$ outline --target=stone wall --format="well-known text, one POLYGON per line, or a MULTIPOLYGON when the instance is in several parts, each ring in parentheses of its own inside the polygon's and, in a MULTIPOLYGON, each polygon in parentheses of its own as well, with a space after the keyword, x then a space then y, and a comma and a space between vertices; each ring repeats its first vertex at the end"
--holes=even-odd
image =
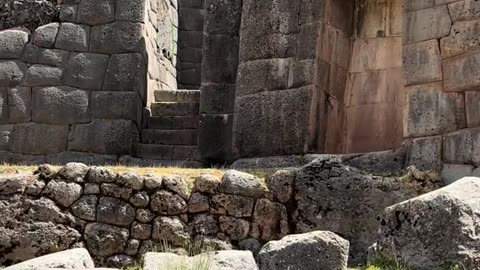
POLYGON ((92 153, 96 154, 104 161, 117 162, 117 155, 130 155, 140 124, 146 90, 145 25, 144 21, 145 11, 144 3, 140 1, 112 0, 106 1, 84 0, 79 3, 75 1, 65 1, 60 10, 60 23, 53 23, 41 26, 31 34, 25 30, 5 30, 0 32, 0 162, 32 162, 41 163, 46 161, 57 163, 70 159, 95 160, 92 153))
POLYGON ((318 230, 329 230, 341 235, 350 242, 350 261, 355 262, 365 262, 368 247, 374 242, 380 221, 378 217, 386 207, 435 189, 439 183, 438 176, 408 168, 405 174, 398 177, 377 175, 402 170, 404 165, 403 153, 373 153, 368 155, 336 156, 325 155, 301 168, 278 171, 266 177, 265 182, 253 175, 233 170, 226 170, 223 174, 218 171, 196 177, 176 175, 140 175, 133 172, 116 173, 102 167, 91 167, 78 163, 70 163, 56 171, 48 165, 41 165, 34 174, 1 175, 0 180, 0 261, 0 265, 8 265, 35 257, 74 247, 86 247, 99 265, 119 267, 119 263, 127 263, 141 258, 142 253, 169 247, 179 252, 193 251, 209 248, 218 249, 245 249, 257 252, 263 243, 281 238, 288 234, 308 232, 318 230), (357 166, 362 170, 350 167, 345 164, 357 166))
POLYGON ((290 1, 286 0, 266 1, 245 0, 243 4, 242 20, 240 34, 240 45, 238 75, 237 79, 233 131, 233 151, 236 157, 267 156, 308 152, 314 132, 316 117, 313 109, 318 91, 314 81, 314 77, 317 66, 316 56, 317 42, 322 26, 326 21, 323 11, 332 8, 330 4, 338 2, 318 0, 310 1, 290 1))
POLYGON ((213 175, 202 175, 193 183, 187 183, 182 176, 143 176, 132 173, 117 174, 100 167, 90 167, 77 163, 69 163, 57 172, 53 171, 48 165, 41 165, 35 175, 8 175, 0 177, 0 212, 2 216, 0 223, 0 264, 6 265, 73 247, 86 247, 99 265, 119 266, 114 264, 119 261, 129 262, 140 257, 145 252, 166 246, 166 242, 173 248, 186 248, 190 242, 202 243, 216 249, 231 249, 233 245, 237 246, 252 243, 259 247, 259 241, 279 239, 290 232, 286 208, 270 195, 266 194, 259 179, 251 175, 235 171, 227 171, 222 179, 213 175))
POLYGON ((438 170, 443 166, 443 178, 448 183, 466 175, 476 174, 473 169, 478 165, 477 142, 479 122, 478 103, 478 89, 480 85, 477 74, 479 53, 479 44, 475 39, 478 34, 480 18, 479 14, 480 6, 477 1, 436 1, 436 3, 409 0, 405 2, 405 21, 403 55, 403 67, 406 89, 406 107, 404 111, 404 136, 408 139, 412 138, 412 148, 411 159, 418 167, 438 170))

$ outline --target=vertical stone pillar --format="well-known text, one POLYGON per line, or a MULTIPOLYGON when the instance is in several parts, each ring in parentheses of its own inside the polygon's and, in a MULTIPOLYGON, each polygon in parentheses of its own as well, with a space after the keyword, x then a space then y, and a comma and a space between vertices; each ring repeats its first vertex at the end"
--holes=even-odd
MULTIPOLYGON (((327 23, 333 25, 333 20, 326 20, 325 13, 336 19, 337 28, 348 27, 350 16, 345 20, 335 17, 338 10, 332 9, 347 6, 352 1, 310 0, 293 1, 287 0, 259 1, 253 0, 245 0, 243 7, 240 46, 240 60, 235 101, 233 150, 237 158, 245 157, 302 154, 308 152, 316 144, 318 135, 318 115, 322 105, 319 100, 322 82, 330 82, 329 69, 320 71, 319 62, 317 58, 322 38, 329 41, 331 37, 323 36, 322 31, 327 23), (329 14, 326 10, 333 10, 329 14)), ((332 47, 326 46, 323 49, 329 56, 333 55, 332 47)))
POLYGON ((202 75, 199 129, 199 152, 203 160, 209 162, 222 162, 230 160, 232 156, 231 146, 232 136, 233 110, 235 95, 235 84, 237 76, 239 43, 239 34, 242 5, 242 0, 205 0, 205 14, 203 48, 202 75))

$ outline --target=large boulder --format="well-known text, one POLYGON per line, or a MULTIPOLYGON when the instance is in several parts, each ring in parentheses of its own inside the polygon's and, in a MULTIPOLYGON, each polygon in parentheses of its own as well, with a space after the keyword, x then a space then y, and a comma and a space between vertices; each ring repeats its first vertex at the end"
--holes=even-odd
POLYGON ((253 254, 249 251, 235 251, 231 250, 229 251, 221 251, 206 253, 191 257, 182 256, 170 253, 156 253, 150 252, 145 255, 143 269, 146 270, 169 269, 179 269, 192 270, 199 269, 222 270, 258 270, 253 254))
POLYGON ((309 233, 294 235, 289 235, 278 241, 272 241, 267 243, 260 251, 257 258, 260 270, 287 270, 291 269, 314 270, 344 270, 347 266, 349 246, 349 242, 334 233, 326 231, 318 231, 309 233))
POLYGON ((480 229, 480 178, 467 177, 460 180, 444 188, 386 208, 381 221, 380 238, 376 245, 378 255, 389 256, 395 256, 411 265, 415 269, 424 270, 443 269, 448 266, 455 265, 464 266, 460 269, 480 269, 480 248, 478 236, 480 229))
POLYGON ((442 182, 437 175, 430 176, 412 169, 414 173, 408 173, 401 177, 384 177, 371 175, 352 167, 344 165, 341 160, 333 157, 317 159, 298 170, 296 176, 294 185, 296 210, 293 216, 293 223, 297 234, 319 230, 327 230, 338 234, 350 241, 350 262, 355 263, 366 261, 366 252, 368 248, 376 239, 376 231, 379 225, 378 217, 383 211, 387 207, 435 189, 442 182))
POLYGON ((68 249, 74 244, 80 240, 81 234, 76 230, 62 223, 70 223, 72 219, 69 215, 62 213, 60 210, 51 200, 44 198, 37 200, 31 200, 15 195, 6 200, 0 200, 0 265, 9 265, 52 253, 68 249))
POLYGON ((87 250, 82 248, 79 248, 55 253, 47 255, 20 263, 6 268, 3 270, 35 270, 56 268, 69 269, 79 269, 94 268, 94 263, 87 250))

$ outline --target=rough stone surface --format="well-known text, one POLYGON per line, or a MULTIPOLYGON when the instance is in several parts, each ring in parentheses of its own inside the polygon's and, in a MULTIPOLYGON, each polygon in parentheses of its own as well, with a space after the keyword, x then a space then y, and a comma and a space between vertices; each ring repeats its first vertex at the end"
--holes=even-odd
POLYGON ((140 83, 141 78, 141 74, 143 67, 142 55, 137 53, 133 53, 129 54, 116 54, 111 57, 109 63, 108 67, 106 72, 105 81, 103 85, 103 90, 110 91, 139 91, 141 86, 140 83))
POLYGON ((90 121, 89 95, 89 91, 79 89, 66 86, 57 87, 35 88, 32 91, 33 114, 32 117, 34 121, 41 123, 56 124, 63 124, 84 123, 90 121))
POLYGON ((479 267, 478 256, 479 252, 476 239, 470 232, 478 230, 479 196, 480 178, 464 178, 452 184, 441 189, 407 201, 388 207, 383 214, 380 233, 379 250, 383 248, 385 253, 394 252, 400 258, 416 269, 439 269, 452 263, 462 265, 467 269, 474 269, 479 267), (391 242, 395 243, 395 252, 391 248, 391 242), (437 237, 439 232, 443 237, 437 237))
POLYGON ((57 35, 59 27, 59 23, 51 23, 42 26, 36 29, 33 35, 33 44, 40 47, 49 48, 53 48, 57 35))
POLYGON ((95 221, 96 219, 96 209, 98 200, 96 196, 92 195, 88 195, 81 198, 72 206, 71 210, 73 214, 74 215, 84 220, 91 221, 95 221))
POLYGON ((269 189, 275 196, 275 197, 279 202, 284 203, 288 202, 292 198, 293 192, 293 185, 295 178, 295 171, 291 170, 279 170, 272 175, 266 178, 267 185, 269 189))
POLYGON ((167 241, 172 243, 176 246, 177 245, 182 246, 189 241, 190 237, 187 226, 180 218, 176 217, 159 217, 154 220, 153 226, 152 237, 155 240, 160 240, 167 241))
POLYGON ((348 258, 349 242, 335 234, 327 231, 318 231, 309 233, 296 235, 289 235, 278 241, 272 241, 266 244, 260 251, 258 255, 259 268, 262 270, 277 270, 300 269, 310 270, 325 269, 339 270, 346 269, 348 258))
POLYGON ((279 203, 275 203, 270 201, 266 199, 259 199, 256 204, 254 210, 252 227, 251 232, 251 236, 257 239, 267 241, 281 238, 289 233, 289 227, 287 213, 285 206, 279 203))
POLYGON ((60 26, 55 44, 55 48, 71 51, 88 51, 90 42, 90 27, 85 25, 76 24, 70 23, 61 23, 60 26))
POLYGON ((52 67, 41 65, 32 65, 27 70, 23 84, 27 86, 53 86, 60 85, 61 83, 62 70, 60 68, 52 67))
POLYGON ((97 221, 100 222, 115 225, 128 225, 132 223, 135 218, 135 209, 127 203, 121 200, 116 198, 106 197, 102 197, 99 201, 97 209, 97 221))
POLYGON ((78 184, 70 182, 67 182, 59 180, 51 180, 47 185, 44 192, 45 195, 53 199, 59 203, 64 207, 69 207, 78 199, 79 199, 82 194, 82 187, 78 184))
POLYGON ((109 59, 108 55, 88 53, 72 53, 69 58, 63 79, 64 83, 70 86, 84 89, 97 90, 101 89, 103 80, 109 59))
POLYGON ((142 40, 143 24, 123 21, 118 21, 110 24, 102 25, 92 27, 91 34, 91 44, 90 51, 100 53, 114 54, 119 53, 142 52, 142 40))
POLYGON ((106 24, 114 21, 115 17, 115 1, 113 0, 100 1, 90 0, 81 1, 78 5, 77 14, 77 23, 91 25, 95 25, 106 24))
POLYGON ((128 239, 129 235, 129 231, 125 229, 113 226, 100 223, 91 223, 86 225, 84 235, 85 241, 87 246, 90 251, 95 253, 98 256, 107 256, 122 252, 124 249, 128 239))
POLYGON ((216 177, 212 175, 206 174, 204 174, 197 178, 194 185, 193 191, 198 192, 214 194, 217 192, 217 189, 220 184, 221 180, 216 177))
POLYGON ((68 131, 68 126, 53 125, 45 124, 28 123, 26 124, 16 125, 16 126, 13 132, 14 134, 12 144, 12 149, 14 152, 28 154, 42 154, 57 153, 66 150, 68 131), (24 140, 24 138, 29 138, 29 140, 24 140), (44 140, 44 138, 49 138, 48 140, 44 140))
POLYGON ((24 47, 28 41, 30 35, 26 31, 18 30, 5 30, 0 32, 0 59, 12 59, 20 58, 22 54, 24 47))
POLYGON ((24 77, 26 69, 26 65, 24 63, 17 61, 0 61, 0 86, 14 87, 18 85, 22 80, 24 77))
POLYGON ((132 142, 133 126, 132 121, 122 120, 94 119, 91 123, 74 125, 69 136, 69 150, 73 151, 88 152, 106 154, 129 154, 132 150, 132 142))
POLYGON ((164 214, 173 215, 185 213, 187 212, 187 205, 184 199, 180 196, 167 191, 162 190, 157 192, 152 195, 151 200, 151 204, 152 210, 160 214, 164 214))
POLYGON ((439 185, 439 179, 419 179, 417 184, 417 178, 408 176, 397 178, 381 177, 364 174, 356 169, 344 166, 339 159, 320 159, 313 162, 300 169, 297 174, 294 188, 296 192, 295 200, 296 208, 292 223, 295 224, 294 232, 303 233, 318 230, 329 230, 341 235, 350 242, 350 262, 364 261, 366 257, 366 250, 375 240, 375 232, 379 225, 378 215, 382 213, 384 208, 407 199, 414 197, 420 193, 430 191, 439 185), (425 191, 421 186, 425 186, 425 191))
POLYGON ((229 194, 238 195, 250 197, 259 197, 263 192, 263 188, 260 181, 258 177, 245 173, 233 170, 229 170, 224 173, 223 179, 219 187, 219 191, 229 194))
POLYGON ((73 249, 59 252, 47 255, 20 263, 10 267, 4 269, 11 270, 34 270, 56 268, 74 269, 79 268, 94 268, 94 263, 87 250, 82 248, 73 249))
POLYGON ((215 214, 227 214, 236 217, 249 217, 253 214, 254 201, 252 198, 232 195, 231 195, 220 194, 218 195, 214 195, 211 200, 211 212, 215 214))

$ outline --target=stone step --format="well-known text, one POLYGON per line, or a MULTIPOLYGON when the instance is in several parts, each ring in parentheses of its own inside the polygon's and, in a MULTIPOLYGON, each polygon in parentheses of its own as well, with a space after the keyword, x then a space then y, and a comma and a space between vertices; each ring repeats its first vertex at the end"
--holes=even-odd
POLYGON ((199 114, 199 103, 187 103, 165 102, 159 102, 157 103, 152 103, 151 108, 152 116, 191 116, 199 114))
POLYGON ((150 129, 143 129, 141 135, 142 143, 150 144, 171 145, 197 145, 197 129, 172 130, 150 129))
POLYGON ((189 129, 195 129, 198 127, 198 123, 199 117, 197 116, 159 116, 155 117, 147 117, 147 124, 148 128, 168 130, 189 129))
POLYGON ((149 159, 156 160, 175 160, 179 161, 194 160, 198 160, 197 155, 197 150, 196 146, 189 146, 167 145, 143 144, 135 144, 135 156, 139 158, 149 159))
POLYGON ((154 90, 155 100, 157 102, 169 102, 190 103, 199 103, 200 101, 200 91, 198 90, 156 90, 155 92, 154 90))

